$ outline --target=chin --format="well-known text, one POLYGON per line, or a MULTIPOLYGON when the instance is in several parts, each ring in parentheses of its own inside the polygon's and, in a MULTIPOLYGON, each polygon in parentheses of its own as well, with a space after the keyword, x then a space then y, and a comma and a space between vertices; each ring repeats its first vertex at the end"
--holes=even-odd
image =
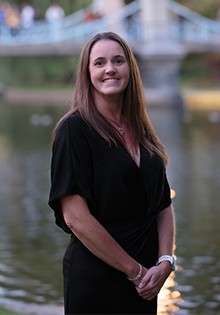
POLYGON ((122 94, 124 91, 124 89, 108 89, 110 90, 106 90, 102 91, 102 94, 109 95, 115 95, 122 94))

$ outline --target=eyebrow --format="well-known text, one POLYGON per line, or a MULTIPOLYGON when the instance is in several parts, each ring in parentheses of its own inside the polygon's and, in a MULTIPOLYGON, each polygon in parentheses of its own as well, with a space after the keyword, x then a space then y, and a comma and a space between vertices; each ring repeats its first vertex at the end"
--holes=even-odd
MULTIPOLYGON (((117 58, 122 58, 126 59, 127 58, 123 55, 115 55, 115 57, 114 55, 112 59, 117 58)), ((99 56, 101 57, 98 57, 91 61, 94 61, 92 62, 102 59, 106 59, 106 57, 102 56, 104 57, 99 56)))

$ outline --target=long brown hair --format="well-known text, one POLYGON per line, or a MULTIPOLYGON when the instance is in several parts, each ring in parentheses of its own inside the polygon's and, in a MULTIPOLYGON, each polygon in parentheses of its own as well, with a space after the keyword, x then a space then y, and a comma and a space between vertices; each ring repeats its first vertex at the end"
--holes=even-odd
POLYGON ((95 104, 93 96, 93 89, 90 77, 89 69, 90 55, 91 50, 95 43, 100 40, 113 40, 120 44, 125 53, 130 70, 130 79, 124 93, 122 112, 123 117, 128 124, 136 144, 141 142, 151 155, 157 153, 162 159, 165 165, 167 164, 167 156, 163 146, 155 132, 151 122, 147 113, 143 87, 139 69, 135 58, 130 48, 124 40, 118 35, 112 32, 103 32, 95 35, 86 43, 80 55, 76 74, 74 95, 71 107, 67 113, 60 119, 55 127, 52 138, 53 140, 59 127, 64 120, 75 112, 78 111, 84 120, 98 132, 103 137, 110 143, 113 142, 117 144, 119 139, 119 141, 123 142, 121 136, 104 117, 98 110, 95 104))

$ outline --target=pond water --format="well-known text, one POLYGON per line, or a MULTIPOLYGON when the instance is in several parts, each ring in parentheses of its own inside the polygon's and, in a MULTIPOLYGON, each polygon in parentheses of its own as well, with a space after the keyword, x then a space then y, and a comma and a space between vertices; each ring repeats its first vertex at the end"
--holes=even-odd
MULTIPOLYGON (((64 250, 69 238, 54 223, 52 211, 47 206, 49 183, 50 151, 49 146, 51 131, 56 121, 64 112, 65 108, 48 106, 24 106, 1 103, 0 108, 0 258, 0 303, 4 301, 43 304, 62 304, 62 277, 61 262, 64 250)), ((192 112, 183 114, 172 109, 150 108, 150 115, 157 131, 166 147, 170 158, 168 169, 168 175, 170 183, 176 194, 173 201, 176 213, 177 229, 176 244, 177 270, 169 279, 160 295, 160 306, 161 314, 190 315, 194 314, 205 315, 215 315, 220 314, 220 238, 219 234, 220 220, 220 112, 192 112)))

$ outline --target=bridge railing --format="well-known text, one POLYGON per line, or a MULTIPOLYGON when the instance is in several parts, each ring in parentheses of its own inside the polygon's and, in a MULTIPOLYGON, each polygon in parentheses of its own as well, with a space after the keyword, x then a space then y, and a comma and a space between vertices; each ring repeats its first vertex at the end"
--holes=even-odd
POLYGON ((10 33, 10 29, 6 28, 0 34, 0 45, 31 45, 57 43, 61 43, 65 41, 72 41, 83 42, 97 32, 108 30, 116 21, 121 21, 121 33, 129 39, 136 39, 141 37, 141 27, 138 16, 139 11, 138 0, 121 9, 116 13, 90 21, 85 21, 85 12, 92 9, 92 5, 71 15, 65 17, 53 23, 49 23, 45 21, 37 21, 33 26, 28 29, 24 29, 20 28, 15 36, 10 33))
POLYGON ((184 41, 202 42, 206 41, 210 41, 210 40, 220 36, 220 23, 203 16, 180 4, 172 0, 169 0, 167 8, 170 12, 172 16, 172 21, 170 27, 170 34, 176 39, 184 41))
MULTIPOLYGON (((1 30, 0 37, 0 45, 7 45, 11 46, 22 45, 35 45, 56 43, 61 45, 65 42, 76 42, 76 44, 82 44, 91 36, 100 31, 110 30, 112 26, 120 24, 120 29, 116 29, 125 39, 134 44, 143 40, 143 33, 140 15, 141 9, 138 0, 136 0, 117 11, 116 13, 90 21, 85 21, 85 12, 89 10, 92 11, 92 5, 86 8, 63 18, 55 23, 48 23, 45 21, 37 22, 29 29, 20 29, 15 37, 13 36, 8 29, 1 30)), ((219 40, 220 32, 220 23, 204 17, 180 4, 172 0, 167 0, 167 7, 171 17, 169 29, 169 36, 176 40, 196 42, 207 42, 217 38, 219 40)), ((147 37, 147 29, 145 33, 147 37)))
POLYGON ((36 21, 29 29, 18 28, 18 31, 16 35, 11 34, 10 28, 6 27, 2 28, 0 35, 0 43, 8 45, 33 44, 41 44, 50 43, 62 40, 62 36, 67 32, 74 29, 75 26, 77 31, 77 26, 81 24, 84 18, 85 10, 80 10, 59 20, 50 23, 45 21, 36 21))

